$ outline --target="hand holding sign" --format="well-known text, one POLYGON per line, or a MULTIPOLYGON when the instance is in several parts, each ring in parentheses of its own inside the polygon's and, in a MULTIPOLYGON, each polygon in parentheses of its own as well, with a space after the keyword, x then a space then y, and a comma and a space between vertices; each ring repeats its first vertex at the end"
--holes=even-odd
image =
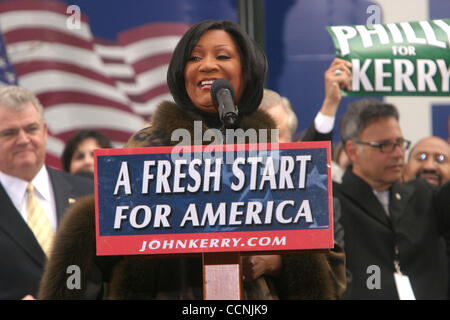
POLYGON ((324 77, 325 83, 325 98, 322 106, 320 112, 327 116, 334 117, 336 113, 339 104, 341 100, 341 90, 351 90, 351 81, 352 75, 350 70, 351 68, 351 63, 343 59, 335 58, 325 73, 324 77))

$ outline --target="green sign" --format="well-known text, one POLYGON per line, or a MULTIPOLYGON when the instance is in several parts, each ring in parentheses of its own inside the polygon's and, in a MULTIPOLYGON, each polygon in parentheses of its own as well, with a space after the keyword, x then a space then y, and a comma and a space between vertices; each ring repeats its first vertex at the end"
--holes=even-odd
POLYGON ((382 24, 347 26, 332 26, 326 27, 333 39, 337 56, 352 63, 352 88, 348 95, 359 96, 393 95, 398 96, 449 96, 450 60, 450 19, 440 19, 415 22, 409 22, 382 24))

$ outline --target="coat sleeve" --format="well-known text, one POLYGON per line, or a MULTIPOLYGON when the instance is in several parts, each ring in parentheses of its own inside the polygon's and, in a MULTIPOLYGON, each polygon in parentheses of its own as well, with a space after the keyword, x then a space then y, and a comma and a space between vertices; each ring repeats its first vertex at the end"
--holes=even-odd
POLYGON ((158 129, 152 126, 150 126, 140 130, 131 136, 127 143, 126 142, 125 148, 129 148, 157 146, 168 146, 172 144, 170 140, 165 133, 158 129))
POLYGON ((304 133, 302 136, 300 141, 332 141, 333 131, 329 132, 330 133, 323 134, 317 131, 313 122, 304 133))

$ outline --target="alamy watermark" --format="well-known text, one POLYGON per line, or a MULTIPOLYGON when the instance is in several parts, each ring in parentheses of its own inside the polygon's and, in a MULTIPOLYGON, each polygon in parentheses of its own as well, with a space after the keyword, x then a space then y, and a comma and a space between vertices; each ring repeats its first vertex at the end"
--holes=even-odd
MULTIPOLYGON (((171 139, 172 142, 178 142, 172 150, 171 157, 172 161, 181 160, 185 160, 189 163, 191 160, 204 158, 209 159, 214 162, 220 158, 223 164, 233 164, 237 158, 245 158, 245 152, 248 152, 249 157, 257 157, 263 160, 269 156, 273 158, 277 159, 279 155, 279 129, 249 129, 245 130, 241 129, 227 129, 224 131, 213 128, 209 128, 203 132, 202 127, 202 121, 194 121, 194 128, 193 132, 183 128, 176 129, 172 132, 171 139), (241 147, 239 148, 235 146, 245 144, 255 145, 258 144, 266 144, 271 150, 262 149, 252 147, 247 150, 241 147), (210 142, 206 146, 205 142, 210 142), (223 145, 222 148, 217 146, 223 145)), ((275 172, 278 172, 277 163, 274 163, 275 167, 275 172)))
POLYGON ((381 289, 381 270, 379 266, 377 265, 369 265, 366 270, 366 272, 369 276, 366 281, 366 285, 369 290, 381 289))
POLYGON ((79 6, 77 5, 69 5, 66 10, 66 14, 70 16, 66 19, 66 25, 69 30, 77 30, 81 29, 81 10, 79 6))
POLYGON ((66 274, 70 275, 67 278, 66 282, 66 286, 69 290, 73 290, 75 289, 80 290, 81 288, 81 270, 79 266, 77 265, 69 265, 66 269, 66 274))
POLYGON ((381 7, 377 5, 369 5, 366 10, 366 13, 371 15, 367 18, 366 23, 366 25, 371 26, 374 24, 381 24, 381 7))

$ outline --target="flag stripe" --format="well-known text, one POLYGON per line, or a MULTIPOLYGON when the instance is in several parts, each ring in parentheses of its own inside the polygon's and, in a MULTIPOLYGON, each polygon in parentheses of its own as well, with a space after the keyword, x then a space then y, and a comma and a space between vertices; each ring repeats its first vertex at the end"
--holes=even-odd
POLYGON ((118 101, 126 104, 129 100, 119 91, 109 85, 80 75, 58 70, 46 70, 44 71, 34 72, 22 75, 19 81, 21 84, 28 88, 32 88, 36 95, 42 92, 47 92, 72 89, 71 90, 90 93, 93 94, 98 94, 102 96, 108 96, 118 101), (45 77, 45 81, 41 80, 45 77))
POLYGON ((84 92, 66 91, 60 90, 62 91, 50 92, 45 92, 37 95, 39 99, 46 102, 47 107, 59 104, 69 103, 86 104, 90 104, 108 107, 115 109, 118 109, 129 112, 132 112, 129 106, 125 104, 122 104, 114 100, 94 94, 91 94, 84 92))
POLYGON ((95 105, 65 104, 62 104, 46 108, 45 117, 48 123, 48 126, 51 131, 56 134, 68 130, 74 126, 81 127, 85 126, 92 127, 101 127, 106 121, 108 124, 108 128, 125 131, 128 131, 130 124, 136 131, 136 128, 141 128, 144 122, 143 118, 133 114, 119 110, 95 105))
MULTIPOLYGON (((101 132, 107 136, 114 136, 116 140, 112 140, 113 147, 114 146, 118 146, 122 147, 126 141, 130 138, 130 135, 123 131, 100 127, 93 127, 85 125, 86 126, 81 127, 81 129, 93 129, 97 130, 101 132)), ((77 133, 80 128, 76 128, 78 129, 69 130, 59 134, 55 134, 52 136, 58 139, 58 141, 65 141, 69 139, 73 134, 77 133)), ((144 123, 143 127, 145 127, 147 123, 144 123)))
POLYGON ((180 38, 179 36, 163 36, 165 37, 152 38, 141 40, 137 42, 128 45, 124 47, 125 55, 125 62, 132 64, 146 57, 168 52, 172 51, 178 42, 180 38))
POLYGON ((10 60, 13 64, 24 62, 30 63, 36 60, 50 60, 71 63, 78 66, 92 69, 99 73, 105 73, 102 71, 103 65, 101 58, 90 51, 76 47, 56 43, 32 41, 24 42, 8 44, 7 49, 10 60))
POLYGON ((37 73, 42 71, 51 70, 67 72, 71 74, 74 74, 95 80, 111 86, 111 87, 115 87, 115 81, 109 77, 103 74, 98 73, 91 69, 85 67, 79 66, 65 62, 60 62, 52 60, 34 60, 33 63, 22 62, 15 65, 16 71, 18 76, 23 76, 32 73, 37 73))
POLYGON ((149 57, 145 57, 140 60, 136 61, 133 65, 133 67, 137 74, 144 72, 145 72, 151 69, 156 68, 162 65, 167 65, 168 67, 172 54, 173 53, 160 53, 162 54, 157 54, 149 57))
POLYGON ((56 43, 69 45, 88 50, 93 50, 93 46, 92 42, 78 37, 72 36, 64 32, 57 30, 45 29, 38 27, 34 27, 32 28, 24 28, 13 30, 8 32, 4 32, 4 39, 7 43, 12 44, 12 43, 28 41, 56 42, 56 43))
POLYGON ((150 89, 160 86, 162 84, 166 83, 166 77, 167 73, 168 65, 164 65, 159 67, 149 70, 140 74, 135 76, 136 82, 132 84, 128 83, 118 83, 118 87, 127 94, 132 95, 136 95, 141 94, 146 92, 150 89))
POLYGON ((177 35, 180 37, 189 29, 189 25, 182 23, 153 23, 138 27, 128 31, 120 33, 118 37, 118 41, 122 46, 126 46, 149 38, 154 38, 177 35))
POLYGON ((153 97, 156 97, 162 95, 166 93, 168 89, 166 84, 163 84, 159 86, 151 89, 147 91, 135 96, 131 95, 129 95, 129 97, 131 101, 140 102, 150 101, 153 97))

